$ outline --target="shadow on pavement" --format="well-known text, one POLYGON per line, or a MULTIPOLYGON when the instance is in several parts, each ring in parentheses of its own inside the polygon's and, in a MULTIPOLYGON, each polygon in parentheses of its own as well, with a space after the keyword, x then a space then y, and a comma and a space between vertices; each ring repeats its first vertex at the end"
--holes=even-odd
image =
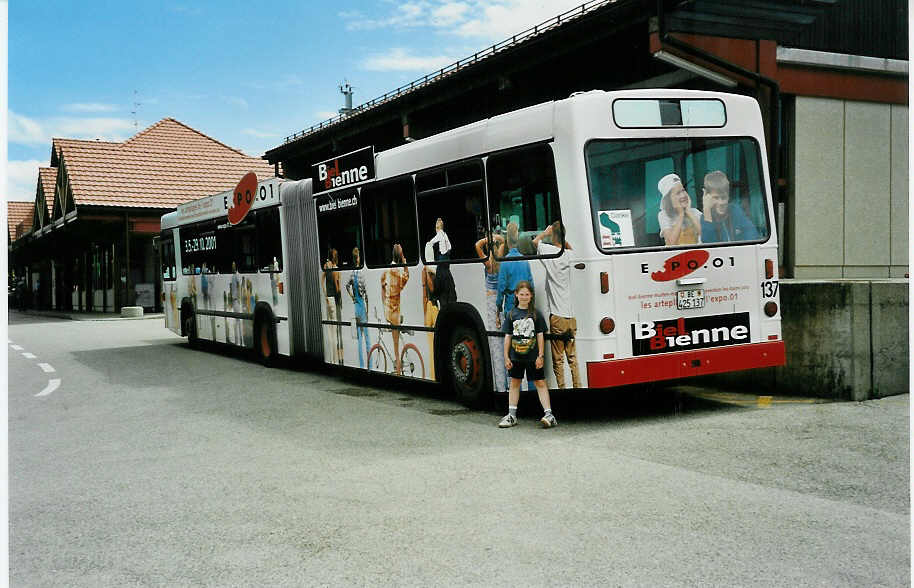
MULTIPOLYGON (((280 358, 275 368, 266 368, 260 365, 250 350, 222 344, 202 343, 199 349, 192 349, 183 338, 170 342, 153 342, 149 345, 73 352, 74 359, 105 377, 111 385, 133 387, 171 387, 182 390, 225 380, 225 373, 237 374, 232 384, 253 384, 266 378, 273 382, 283 382, 306 389, 314 383, 307 375, 328 377, 337 382, 321 383, 322 392, 364 398, 366 402, 381 402, 416 408, 431 400, 426 411, 445 416, 489 413, 494 416, 505 413, 507 402, 506 394, 496 394, 492 405, 481 411, 467 409, 455 400, 443 385, 327 365, 320 361, 280 358)), ((552 391, 551 396, 553 409, 562 424, 594 424, 658 418, 683 417, 743 408, 684 392, 681 386, 655 384, 604 390, 580 390, 552 391)), ((535 391, 522 391, 518 414, 524 418, 538 418, 542 413, 535 391)))

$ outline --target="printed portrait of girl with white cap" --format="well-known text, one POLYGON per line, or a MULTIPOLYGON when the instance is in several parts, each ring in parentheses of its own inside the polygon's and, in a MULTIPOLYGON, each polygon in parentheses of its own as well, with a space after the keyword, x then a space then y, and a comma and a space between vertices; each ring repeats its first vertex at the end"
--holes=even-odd
POLYGON ((658 181, 658 189, 661 195, 660 209, 658 213, 658 220, 660 227, 660 234, 664 241, 665 245, 669 246, 701 243, 701 226, 702 212, 692 206, 691 197, 686 190, 677 174, 667 174, 658 181))

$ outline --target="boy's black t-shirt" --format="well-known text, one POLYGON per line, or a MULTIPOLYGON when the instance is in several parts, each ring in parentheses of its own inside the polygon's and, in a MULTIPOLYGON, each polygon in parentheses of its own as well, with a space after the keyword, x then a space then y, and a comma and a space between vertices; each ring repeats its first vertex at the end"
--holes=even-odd
POLYGON ((502 326, 503 333, 512 335, 509 357, 512 361, 535 361, 538 355, 536 334, 545 332, 546 324, 542 315, 537 311, 531 316, 526 309, 514 307, 508 314, 502 326))

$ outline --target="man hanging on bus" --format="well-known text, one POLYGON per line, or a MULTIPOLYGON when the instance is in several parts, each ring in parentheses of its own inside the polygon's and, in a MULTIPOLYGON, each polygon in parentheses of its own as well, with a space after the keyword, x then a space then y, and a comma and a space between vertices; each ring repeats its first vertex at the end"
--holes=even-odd
POLYGON ((756 228, 739 205, 730 202, 730 183, 728 177, 720 170, 705 174, 703 185, 703 217, 701 223, 701 234, 703 243, 712 243, 732 241, 749 241, 758 239, 759 235, 756 228))
POLYGON ((549 332, 553 337, 550 341, 552 356, 552 366, 558 387, 563 390, 565 386, 564 364, 566 356, 571 373, 573 388, 581 388, 575 349, 576 320, 573 315, 571 304, 572 298, 570 280, 571 259, 567 251, 573 247, 565 240, 564 225, 558 219, 534 238, 533 243, 539 256, 548 256, 540 258, 546 272, 546 298, 549 304, 549 332), (547 238, 551 240, 551 244, 544 242, 547 238), (564 248, 564 253, 554 258, 564 248))

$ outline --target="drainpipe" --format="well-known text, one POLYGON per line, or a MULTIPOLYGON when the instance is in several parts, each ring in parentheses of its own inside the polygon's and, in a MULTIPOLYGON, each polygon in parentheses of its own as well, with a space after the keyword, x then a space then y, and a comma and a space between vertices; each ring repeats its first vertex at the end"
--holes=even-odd
POLYGON ((779 202, 777 187, 778 180, 781 176, 780 162, 778 144, 778 128, 780 116, 780 89, 779 84, 776 80, 747 69, 725 60, 717 56, 669 35, 666 29, 665 17, 664 0, 657 0, 657 9, 658 31, 661 46, 666 45, 682 52, 699 58, 717 66, 735 73, 740 76, 751 79, 759 85, 765 85, 770 89, 768 134, 769 144, 769 159, 773 173, 771 192, 775 201, 779 202))

